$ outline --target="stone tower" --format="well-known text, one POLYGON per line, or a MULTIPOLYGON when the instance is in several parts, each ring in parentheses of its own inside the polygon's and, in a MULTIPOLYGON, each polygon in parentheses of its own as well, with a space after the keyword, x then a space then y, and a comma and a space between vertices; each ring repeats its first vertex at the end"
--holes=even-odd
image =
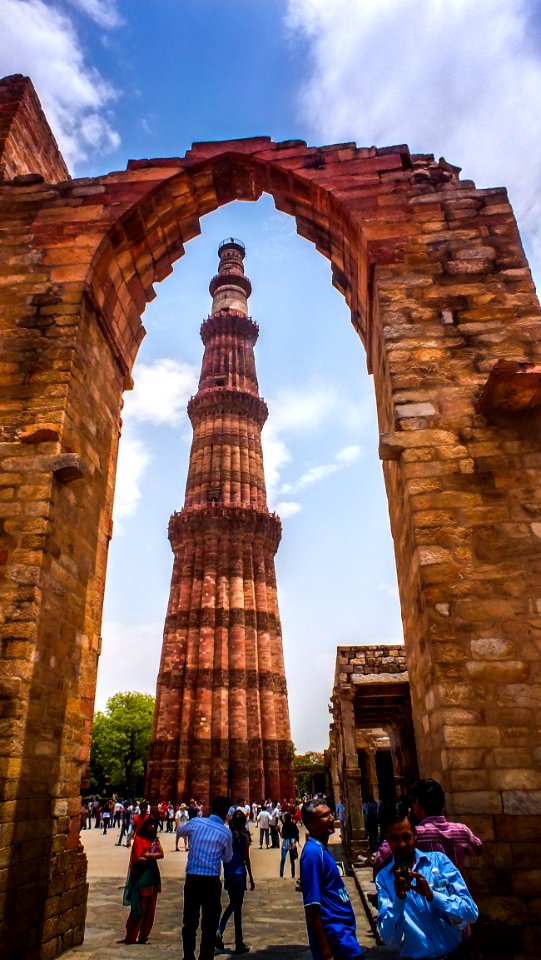
POLYGON ((171 517, 168 534, 175 557, 165 626, 146 790, 152 800, 184 800, 193 797, 206 804, 216 795, 224 794, 258 801, 269 796, 275 800, 294 796, 293 757, 276 587, 274 558, 281 536, 281 523, 267 506, 260 432, 269 412, 259 394, 254 355, 259 328, 248 315, 247 302, 252 287, 244 272, 245 247, 233 237, 219 245, 219 272, 211 281, 212 311, 200 329, 205 348, 198 391, 188 404, 193 436, 184 508, 171 517))

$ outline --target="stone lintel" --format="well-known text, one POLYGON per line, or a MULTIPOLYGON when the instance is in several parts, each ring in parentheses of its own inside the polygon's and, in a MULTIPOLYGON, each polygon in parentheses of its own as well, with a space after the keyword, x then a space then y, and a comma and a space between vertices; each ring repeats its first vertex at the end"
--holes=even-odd
POLYGON ((353 685, 378 685, 392 683, 401 683, 408 684, 409 682, 407 670, 396 674, 387 673, 373 674, 352 674, 350 679, 353 685))

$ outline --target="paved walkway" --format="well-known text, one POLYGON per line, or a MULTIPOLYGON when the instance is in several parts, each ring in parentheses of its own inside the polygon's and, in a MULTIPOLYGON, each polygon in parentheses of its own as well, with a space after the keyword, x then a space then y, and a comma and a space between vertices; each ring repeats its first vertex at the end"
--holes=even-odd
MULTIPOLYGON (((174 835, 160 834, 165 856, 161 862, 162 888, 150 944, 145 946, 116 944, 123 935, 128 911, 122 905, 122 896, 129 855, 127 848, 114 846, 119 831, 111 831, 105 838, 99 830, 92 829, 81 833, 88 857, 90 886, 85 943, 65 953, 66 960, 131 960, 143 956, 148 960, 182 959, 180 923, 186 852, 174 853, 174 835)), ((279 850, 259 850, 255 835, 251 855, 256 890, 246 894, 243 916, 245 941, 251 946, 250 955, 261 960, 310 960, 302 903, 302 895, 295 890, 295 881, 289 877, 279 879, 279 850)), ((359 939, 364 948, 367 960, 394 960, 396 954, 376 944, 353 880, 346 878, 357 920, 359 939)), ((226 948, 234 949, 234 932, 232 919, 224 937, 226 948)), ((340 848, 335 846, 333 851, 340 860, 340 848)), ((227 903, 227 896, 223 894, 223 904, 227 903)))

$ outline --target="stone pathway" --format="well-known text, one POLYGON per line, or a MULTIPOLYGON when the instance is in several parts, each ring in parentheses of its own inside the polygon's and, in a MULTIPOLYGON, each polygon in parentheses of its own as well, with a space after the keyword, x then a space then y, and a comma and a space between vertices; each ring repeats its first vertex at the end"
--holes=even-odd
MULTIPOLYGON (((143 956, 148 960, 171 957, 182 959, 180 932, 185 853, 174 854, 174 838, 162 835, 165 857, 161 862, 162 888, 150 944, 145 946, 116 944, 123 935, 128 911, 122 905, 122 895, 129 851, 114 846, 116 833, 104 838, 98 830, 81 834, 89 860, 90 887, 85 942, 65 954, 66 960, 130 960, 143 956)), ((302 895, 295 890, 295 881, 290 878, 279 879, 279 852, 275 850, 261 850, 256 846, 251 852, 256 889, 253 893, 247 891, 243 913, 245 941, 252 947, 249 956, 264 960, 310 960, 302 903, 302 895)), ((346 879, 357 919, 359 939, 363 946, 367 960, 394 960, 396 953, 383 947, 377 946, 353 880, 346 879)), ((226 947, 234 949, 234 931, 232 918, 224 938, 226 947)), ((222 899, 225 906, 228 898, 224 893, 222 899)))

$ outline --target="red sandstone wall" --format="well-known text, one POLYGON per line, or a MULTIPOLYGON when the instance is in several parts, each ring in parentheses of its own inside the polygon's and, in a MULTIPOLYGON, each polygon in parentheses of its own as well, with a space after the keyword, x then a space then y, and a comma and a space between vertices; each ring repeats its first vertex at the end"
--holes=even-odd
POLYGON ((31 82, 28 78, 21 75, 15 75, 3 79, 0 85, 0 178, 9 180, 16 176, 35 174, 41 175, 46 182, 55 183, 69 178, 69 173, 31 82))

